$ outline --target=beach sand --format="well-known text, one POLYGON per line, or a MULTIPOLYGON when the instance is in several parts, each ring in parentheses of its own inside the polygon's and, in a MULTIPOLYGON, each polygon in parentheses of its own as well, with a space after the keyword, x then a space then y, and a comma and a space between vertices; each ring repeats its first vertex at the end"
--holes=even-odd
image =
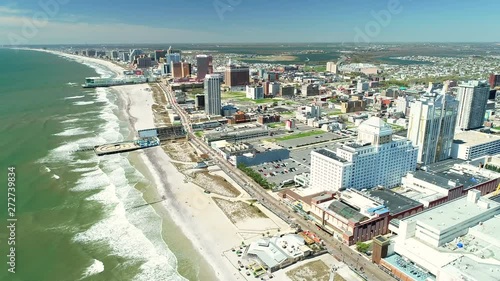
MULTIPOLYGON (((201 268, 198 280, 246 280, 237 269, 229 261, 223 253, 229 251, 234 247, 241 245, 242 241, 249 243, 248 239, 261 237, 257 232, 263 232, 271 230, 271 234, 278 229, 285 231, 289 228, 285 223, 263 207, 258 206, 269 218, 248 219, 235 225, 214 202, 210 195, 205 194, 202 188, 189 181, 185 181, 185 176, 177 170, 170 158, 160 146, 130 153, 129 159, 155 186, 156 190, 142 193, 146 201, 152 198, 166 198, 161 202, 153 206, 158 215, 163 216, 168 215, 194 247, 206 260, 200 263, 207 262, 212 269, 201 268)), ((151 87, 147 84, 138 84, 113 87, 126 106, 124 112, 129 120, 131 133, 129 139, 137 138, 137 130, 156 127, 152 107, 154 101, 151 91, 145 89, 151 87)), ((124 69, 118 65, 110 61, 67 54, 54 51, 40 50, 69 58, 78 62, 99 64, 111 70, 117 75, 121 75, 124 69)), ((222 172, 216 173, 225 178, 241 191, 239 198, 244 199, 249 197, 240 187, 222 172)), ((169 229, 163 229, 163 234, 168 233, 169 229)))

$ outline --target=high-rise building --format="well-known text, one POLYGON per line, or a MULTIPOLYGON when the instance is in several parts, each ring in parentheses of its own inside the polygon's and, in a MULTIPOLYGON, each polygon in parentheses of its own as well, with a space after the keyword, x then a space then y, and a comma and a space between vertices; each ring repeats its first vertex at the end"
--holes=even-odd
POLYGON ((457 129, 462 130, 467 130, 481 127, 483 124, 489 93, 489 86, 487 83, 478 81, 470 81, 467 83, 459 84, 458 87, 457 99, 459 102, 457 122, 457 129))
POLYGON ((413 144, 419 147, 418 158, 418 163, 426 165, 447 159, 451 157, 451 152, 457 118, 458 102, 452 96, 440 94, 436 96, 425 97, 420 100, 415 101, 410 104, 410 111, 407 138, 413 142, 413 144))
POLYGON ((176 63, 181 62, 181 54, 179 53, 167 53, 165 56, 165 60, 167 64, 176 63))
POLYGON ((197 79, 199 80, 203 80, 207 74, 213 74, 212 56, 208 55, 198 55, 196 56, 197 64, 197 79))
POLYGON ((326 66, 326 70, 327 72, 336 73, 338 72, 337 65, 335 62, 327 62, 326 66))
POLYGON ((416 171, 418 148, 407 139, 393 134, 391 127, 378 117, 371 117, 358 127, 358 140, 353 142, 347 142, 335 151, 322 149, 311 152, 311 163, 310 186, 321 191, 328 190, 336 191, 342 188, 362 189, 375 187, 380 185, 389 188, 399 185, 402 177, 410 171, 416 171))
POLYGON ((172 62, 171 67, 172 72, 172 76, 175 78, 185 78, 190 76, 191 74, 191 64, 190 64, 186 62, 172 62))
POLYGON ((134 49, 130 51, 130 59, 131 61, 135 60, 138 56, 143 54, 144 52, 142 50, 138 49, 134 49))
POLYGON ((268 95, 272 96, 274 97, 279 95, 280 91, 280 83, 278 82, 271 82, 268 86, 268 95))
POLYGON ((490 89, 494 89, 496 87, 500 86, 500 74, 491 74, 489 78, 490 89))
POLYGON ((221 115, 221 89, 220 91, 221 76, 217 74, 209 74, 205 76, 204 82, 205 106, 205 111, 207 115, 221 115))
POLYGON ((230 65, 226 66, 225 77, 225 84, 230 87, 238 87, 245 86, 250 84, 250 72, 249 67, 245 66, 238 66, 231 64, 230 65))
POLYGON ((155 60, 158 62, 160 61, 160 58, 165 58, 165 57, 167 53, 167 51, 165 50, 155 50, 154 55, 155 60))

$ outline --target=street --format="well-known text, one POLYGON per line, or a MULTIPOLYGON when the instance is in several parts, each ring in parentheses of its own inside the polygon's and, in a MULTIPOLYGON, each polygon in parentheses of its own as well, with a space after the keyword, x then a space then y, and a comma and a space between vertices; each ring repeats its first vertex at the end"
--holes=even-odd
POLYGON ((365 276, 366 280, 383 281, 396 280, 384 272, 375 264, 367 260, 358 253, 350 248, 346 245, 338 241, 328 233, 318 230, 316 225, 310 221, 306 221, 303 217, 296 213, 266 192, 263 188, 258 185, 249 177, 237 168, 232 166, 218 154, 213 151, 206 143, 195 136, 190 125, 190 120, 188 114, 175 102, 175 98, 172 92, 162 83, 158 83, 159 87, 163 90, 167 100, 179 116, 191 142, 203 153, 208 155, 219 165, 221 169, 237 183, 251 196, 257 200, 264 206, 283 220, 290 224, 294 223, 304 230, 314 230, 318 237, 322 239, 330 253, 337 257, 342 257, 342 261, 365 276))

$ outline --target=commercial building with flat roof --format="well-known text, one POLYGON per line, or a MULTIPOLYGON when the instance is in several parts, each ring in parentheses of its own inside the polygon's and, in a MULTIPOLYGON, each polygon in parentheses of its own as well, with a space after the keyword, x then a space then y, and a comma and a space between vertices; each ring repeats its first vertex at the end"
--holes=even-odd
POLYGON ((393 241, 395 254, 385 257, 379 264, 404 280, 428 280, 426 279, 419 279, 419 275, 432 278, 431 280, 444 281, 456 280, 489 281, 497 280, 500 273, 500 240, 497 233, 500 229, 500 203, 481 197, 478 190, 470 190, 467 196, 428 210, 407 218, 400 221, 396 236, 393 241), (406 271, 405 268, 414 268, 418 270, 406 271))
POLYGON ((464 132, 460 132, 456 134, 452 146, 452 152, 451 154, 453 158, 467 160, 472 160, 483 156, 490 155, 494 155, 500 153, 500 137, 496 135, 483 133, 476 131, 466 131, 464 132))
POLYGON ((456 199, 466 195, 469 190, 479 190, 483 196, 495 191, 500 181, 499 174, 464 162, 462 163, 455 160, 449 160, 442 163, 438 163, 428 166, 427 172, 421 170, 409 173, 402 179, 402 186, 394 190, 405 196, 413 199, 422 203, 425 208, 431 208, 456 199))
POLYGON ((363 192, 351 189, 340 192, 338 196, 332 200, 322 200, 323 196, 314 197, 311 201, 311 212, 317 220, 319 226, 331 233, 338 239, 346 244, 351 245, 361 241, 366 241, 374 238, 375 236, 387 234, 389 230, 388 226, 391 219, 396 218, 401 219, 423 210, 423 205, 416 201, 403 196, 387 189, 374 189, 363 192))

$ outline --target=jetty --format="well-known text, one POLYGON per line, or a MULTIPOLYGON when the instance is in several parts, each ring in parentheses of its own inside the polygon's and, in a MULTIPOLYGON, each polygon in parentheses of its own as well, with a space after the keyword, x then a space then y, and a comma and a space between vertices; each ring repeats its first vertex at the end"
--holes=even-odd
POLYGON ((142 75, 129 75, 127 76, 114 78, 96 77, 89 77, 85 78, 85 83, 81 85, 84 88, 108 87, 113 86, 126 85, 135 84, 148 83, 150 79, 142 75))
POLYGON ((149 137, 147 138, 142 138, 137 140, 114 143, 99 145, 95 146, 93 149, 96 155, 100 156, 112 154, 121 153, 152 147, 160 145, 160 140, 156 137, 149 137))

